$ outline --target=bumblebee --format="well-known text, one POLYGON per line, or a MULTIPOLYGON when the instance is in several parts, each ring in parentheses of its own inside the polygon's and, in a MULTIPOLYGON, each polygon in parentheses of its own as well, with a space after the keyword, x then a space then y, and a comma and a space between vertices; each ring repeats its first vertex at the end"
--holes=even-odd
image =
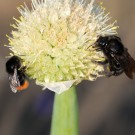
POLYGON ((6 70, 8 74, 8 77, 11 90, 15 93, 18 91, 21 91, 27 88, 29 84, 26 78, 26 76, 24 72, 25 72, 25 66, 24 68, 21 64, 21 61, 19 57, 15 56, 12 56, 6 63, 6 70))
POLYGON ((104 55, 106 56, 106 60, 108 60, 105 62, 109 63, 109 68, 111 72, 111 75, 116 76, 117 76, 123 73, 123 72, 131 79, 133 79, 133 73, 135 73, 135 61, 128 52, 127 48, 125 48, 120 38, 116 36, 108 36, 102 37, 103 36, 99 37, 97 41, 96 42, 96 46, 98 46, 98 49, 102 51, 103 51, 104 55))

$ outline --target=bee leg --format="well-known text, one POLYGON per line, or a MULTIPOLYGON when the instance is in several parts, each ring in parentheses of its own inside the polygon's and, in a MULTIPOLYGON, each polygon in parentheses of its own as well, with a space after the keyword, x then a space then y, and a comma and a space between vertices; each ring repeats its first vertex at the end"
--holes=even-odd
POLYGON ((104 72, 105 76, 110 77, 114 75, 114 72, 111 70, 110 69, 109 65, 107 64, 105 65, 104 66, 104 72))
POLYGON ((102 51, 102 49, 100 48, 96 48, 96 51, 102 51))
POLYGON ((107 59, 104 61, 98 61, 98 65, 99 64, 103 65, 108 64, 108 60, 107 59))
POLYGON ((108 77, 110 77, 114 75, 114 73, 112 72, 107 72, 106 75, 108 77))

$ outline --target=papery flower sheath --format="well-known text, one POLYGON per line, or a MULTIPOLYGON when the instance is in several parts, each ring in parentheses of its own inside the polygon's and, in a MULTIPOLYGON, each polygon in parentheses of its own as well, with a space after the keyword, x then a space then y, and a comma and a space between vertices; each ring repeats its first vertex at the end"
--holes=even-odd
POLYGON ((9 41, 9 45, 8 46, 12 52, 10 56, 15 55, 22 59, 23 63, 22 62, 23 66, 26 66, 26 73, 29 78, 35 79, 37 84, 56 92, 59 93, 69 89, 72 85, 76 85, 83 80, 88 80, 92 81, 99 77, 104 76, 104 69, 103 65, 97 62, 103 62, 105 59, 103 52, 99 50, 95 47, 95 43, 99 36, 116 35, 117 26, 115 26, 115 22, 113 23, 108 23, 109 18, 110 20, 109 14, 107 14, 102 6, 97 4, 94 4, 94 0, 91 0, 90 4, 85 4, 85 1, 81 1, 77 0, 74 1, 70 0, 32 0, 32 7, 31 11, 24 3, 24 6, 20 6, 18 9, 21 15, 19 19, 15 19, 16 23, 12 25, 15 29, 11 33, 12 37, 8 37, 9 41))

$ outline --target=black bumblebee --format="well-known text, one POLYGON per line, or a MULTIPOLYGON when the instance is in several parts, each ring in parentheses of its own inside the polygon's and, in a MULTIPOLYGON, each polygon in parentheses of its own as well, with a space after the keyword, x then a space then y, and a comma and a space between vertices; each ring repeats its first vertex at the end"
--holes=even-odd
POLYGON ((23 90, 27 88, 29 84, 27 80, 26 79, 26 75, 24 74, 25 68, 26 67, 22 67, 21 62, 19 57, 15 56, 11 57, 6 63, 6 70, 9 76, 8 77, 10 85, 11 90, 15 93, 18 91, 19 91, 23 90))
POLYGON ((103 37, 101 36, 96 42, 96 46, 98 46, 98 49, 102 50, 105 56, 106 56, 107 62, 108 64, 109 62, 109 66, 111 73, 111 75, 117 76, 123 73, 123 72, 131 79, 133 79, 133 73, 135 73, 135 61, 130 55, 128 52, 127 48, 124 47, 120 38, 116 36, 107 36, 103 37))

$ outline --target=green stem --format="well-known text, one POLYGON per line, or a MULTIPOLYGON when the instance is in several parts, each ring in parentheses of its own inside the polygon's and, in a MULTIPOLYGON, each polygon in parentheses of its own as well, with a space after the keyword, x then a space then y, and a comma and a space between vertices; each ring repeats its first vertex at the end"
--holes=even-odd
POLYGON ((56 93, 55 97, 53 112, 52 122, 51 129, 51 135, 78 135, 78 107, 77 100, 76 91, 75 87, 73 87, 71 88, 67 91, 59 95, 57 94, 56 93))

